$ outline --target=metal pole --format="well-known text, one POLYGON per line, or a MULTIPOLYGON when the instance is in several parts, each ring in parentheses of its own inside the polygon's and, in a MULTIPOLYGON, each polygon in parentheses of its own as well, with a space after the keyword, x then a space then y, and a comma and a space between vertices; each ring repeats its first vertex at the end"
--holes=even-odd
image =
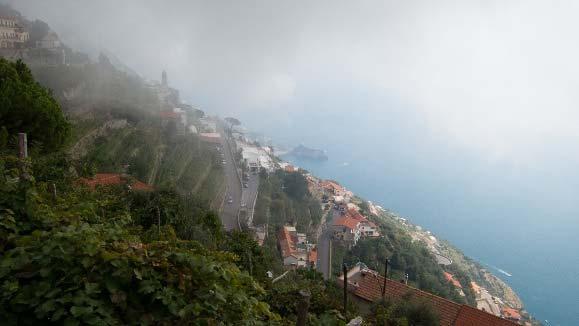
POLYGON ((343 287, 344 287, 343 292, 344 290, 343 297, 343 304, 344 314, 346 313, 347 309, 347 285, 348 287, 347 278, 347 267, 345 263, 343 263, 343 267, 342 265, 343 271, 344 282, 343 287))

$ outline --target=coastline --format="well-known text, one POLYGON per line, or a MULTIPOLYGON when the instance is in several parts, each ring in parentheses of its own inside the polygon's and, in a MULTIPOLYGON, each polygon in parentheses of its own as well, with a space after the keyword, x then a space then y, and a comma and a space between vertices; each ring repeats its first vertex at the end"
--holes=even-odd
MULTIPOLYGON (((377 205, 373 205, 371 201, 353 194, 358 198, 379 209, 382 214, 378 214, 379 217, 391 219, 397 222, 400 226, 404 227, 409 234, 425 244, 436 258, 437 254, 450 260, 450 263, 458 265, 468 271, 468 275, 475 281, 472 287, 477 289, 477 309, 490 311, 497 315, 502 315, 504 311, 514 309, 533 325, 540 325, 540 322, 534 319, 533 315, 526 311, 524 303, 517 293, 509 286, 507 282, 496 275, 481 263, 465 255, 462 251, 446 240, 440 240, 436 239, 436 250, 430 250, 434 247, 424 240, 425 236, 429 238, 436 238, 431 232, 418 225, 411 223, 406 219, 393 212, 387 210, 377 205)), ((299 167, 301 162, 288 155, 276 155, 278 159, 282 160, 299 167)), ((309 171, 315 178, 324 179, 315 175, 315 172, 309 171)))

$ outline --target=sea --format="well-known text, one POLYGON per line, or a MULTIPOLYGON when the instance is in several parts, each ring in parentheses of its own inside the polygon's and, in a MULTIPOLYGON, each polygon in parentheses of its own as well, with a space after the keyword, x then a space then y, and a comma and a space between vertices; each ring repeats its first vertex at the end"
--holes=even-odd
POLYGON ((301 144, 313 148, 326 150, 328 161, 315 161, 293 157, 282 158, 321 177, 336 180, 360 196, 394 212, 431 231, 438 237, 447 240, 509 284, 522 299, 527 311, 546 325, 579 325, 579 166, 562 154, 573 149, 553 148, 547 149, 551 158, 529 162, 515 167, 510 163, 486 160, 460 146, 451 144, 443 137, 425 126, 424 121, 401 111, 383 115, 369 115, 323 109, 294 111, 282 119, 262 117, 256 119, 250 127, 264 136, 264 141, 281 147, 301 144))

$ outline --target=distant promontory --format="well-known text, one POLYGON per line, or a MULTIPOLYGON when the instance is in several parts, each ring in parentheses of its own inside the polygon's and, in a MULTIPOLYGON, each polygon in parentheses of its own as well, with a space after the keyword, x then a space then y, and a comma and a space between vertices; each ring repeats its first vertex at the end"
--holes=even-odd
POLYGON ((322 150, 309 148, 303 145, 299 145, 287 153, 286 155, 304 159, 323 161, 327 160, 328 158, 324 151, 322 150))

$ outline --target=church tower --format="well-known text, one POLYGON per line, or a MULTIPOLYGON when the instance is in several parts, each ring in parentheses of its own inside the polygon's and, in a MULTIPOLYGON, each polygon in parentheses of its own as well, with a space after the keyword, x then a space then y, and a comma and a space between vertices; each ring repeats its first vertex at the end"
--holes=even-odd
POLYGON ((162 86, 166 87, 168 86, 167 75, 166 71, 163 71, 162 74, 162 86))

